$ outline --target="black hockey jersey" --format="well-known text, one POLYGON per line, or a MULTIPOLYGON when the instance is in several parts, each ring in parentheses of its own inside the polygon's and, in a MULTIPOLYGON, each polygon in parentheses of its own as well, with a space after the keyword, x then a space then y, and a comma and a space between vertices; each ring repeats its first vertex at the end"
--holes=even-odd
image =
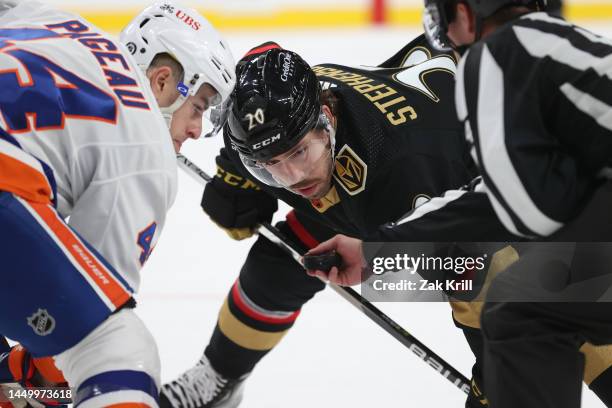
MULTIPOLYGON (((299 219, 319 239, 325 239, 337 232, 363 238, 376 231, 380 225, 395 220, 423 202, 448 190, 467 184, 474 177, 474 170, 454 108, 454 83, 455 61, 453 55, 436 53, 429 48, 422 35, 380 67, 366 68, 355 68, 332 64, 325 64, 313 67, 324 89, 330 90, 338 100, 333 187, 326 197, 319 200, 308 200, 287 190, 259 185, 267 193, 285 202, 295 209, 299 219), (313 222, 328 226, 327 233, 315 233, 320 229, 308 227, 313 222)), ((249 173, 243 166, 236 151, 232 149, 225 127, 225 147, 216 160, 222 174, 235 174, 244 179, 249 179, 249 173)), ((258 183, 253 179, 250 185, 258 183)))

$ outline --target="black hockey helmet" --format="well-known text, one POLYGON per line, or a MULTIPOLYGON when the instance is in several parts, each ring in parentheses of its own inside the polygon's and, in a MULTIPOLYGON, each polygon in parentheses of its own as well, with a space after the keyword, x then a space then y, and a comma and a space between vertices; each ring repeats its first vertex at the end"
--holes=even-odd
MULTIPOLYGON (((454 8, 457 3, 461 1, 468 4, 476 16, 478 25, 481 26, 483 20, 489 17, 502 8, 510 5, 525 6, 536 5, 539 10, 545 10, 547 5, 547 0, 424 0, 425 9, 423 17, 423 22, 426 35, 431 45, 436 49, 447 51, 454 47, 446 33, 450 22, 454 21, 454 8)), ((477 39, 481 36, 478 32, 477 39)))
POLYGON ((228 118, 230 140, 242 157, 253 161, 264 162, 291 149, 316 125, 321 111, 319 82, 310 66, 296 53, 282 49, 277 44, 259 47, 253 50, 264 50, 264 52, 250 52, 239 63, 237 69, 237 84, 231 97, 232 106, 228 118))

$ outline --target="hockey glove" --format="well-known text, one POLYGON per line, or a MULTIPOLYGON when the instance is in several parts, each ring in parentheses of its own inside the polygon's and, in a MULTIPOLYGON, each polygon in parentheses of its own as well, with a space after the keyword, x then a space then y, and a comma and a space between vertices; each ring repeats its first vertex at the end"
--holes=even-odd
POLYGON ((255 228, 225 228, 219 224, 215 223, 221 229, 231 238, 238 241, 246 239, 251 237, 255 234, 256 230, 255 228))
MULTIPOLYGON (((13 346, 8 354, 8 366, 15 382, 17 382, 25 389, 40 387, 44 388, 57 387, 69 387, 62 373, 56 367, 51 357, 39 358, 33 358, 29 352, 20 345, 13 346)), ((55 407, 62 406, 65 404, 54 399, 43 398, 41 399, 36 399, 36 401, 46 406, 51 406, 55 407)))
POLYGON ((232 165, 231 161, 224 157, 223 150, 221 155, 217 157, 217 173, 213 180, 206 185, 202 199, 201 205, 206 214, 219 226, 223 229, 234 239, 240 240, 252 236, 258 224, 262 222, 270 222, 274 213, 278 208, 276 198, 261 190, 259 186, 249 179, 228 170, 232 165))

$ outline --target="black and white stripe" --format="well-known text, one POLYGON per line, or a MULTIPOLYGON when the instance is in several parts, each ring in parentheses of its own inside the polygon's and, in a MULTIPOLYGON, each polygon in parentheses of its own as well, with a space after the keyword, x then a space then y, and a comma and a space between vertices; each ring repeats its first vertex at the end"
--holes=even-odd
POLYGON ((499 218, 511 233, 526 237, 547 236, 556 231, 572 218, 591 190, 594 180, 603 168, 610 166, 612 155, 612 42, 561 20, 542 13, 532 13, 503 28, 473 47, 460 63, 457 76, 456 101, 459 118, 465 122, 467 141, 473 144, 472 154, 479 165, 490 200, 499 218))

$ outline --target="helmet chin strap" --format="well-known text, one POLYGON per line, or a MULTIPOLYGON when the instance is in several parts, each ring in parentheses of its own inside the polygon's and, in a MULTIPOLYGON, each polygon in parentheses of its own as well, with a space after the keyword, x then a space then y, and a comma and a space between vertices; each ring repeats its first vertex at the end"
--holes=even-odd
POLYGON ((166 122, 168 129, 170 129, 172 118, 174 113, 182 106, 186 99, 181 95, 179 95, 174 102, 170 105, 166 107, 160 107, 160 110, 164 119, 166 122))
MULTIPOLYGON (((327 124, 328 129, 330 144, 330 149, 331 159, 330 163, 331 169, 330 168, 331 174, 332 179, 335 167, 334 162, 335 164, 335 157, 336 135, 336 130, 329 120, 328 118, 328 126, 327 124)), ((330 188, 331 190, 331 186, 330 184, 330 188)))
POLYGON ((330 146, 331 150, 332 162, 335 158, 335 154, 336 136, 336 131, 330 123, 329 130, 330 146))
POLYGON ((332 163, 335 158, 336 130, 332 124, 330 120, 325 113, 321 113, 324 117, 325 123, 325 127, 328 132, 329 136, 332 161, 332 163))
POLYGON ((171 125, 172 118, 173 114, 171 113, 166 113, 162 111, 162 115, 166 123, 167 128, 170 129, 171 125))

